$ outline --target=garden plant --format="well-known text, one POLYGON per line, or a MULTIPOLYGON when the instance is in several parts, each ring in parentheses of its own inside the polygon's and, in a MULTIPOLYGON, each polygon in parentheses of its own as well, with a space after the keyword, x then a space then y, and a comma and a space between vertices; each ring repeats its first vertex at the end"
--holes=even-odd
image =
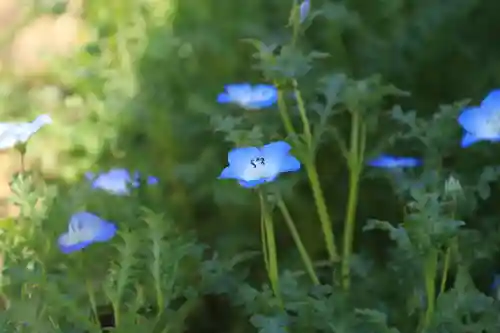
MULTIPOLYGON (((83 0, 82 16, 89 25, 88 41, 76 55, 52 63, 49 71, 34 78, 19 77, 6 70, 0 74, 0 148, 20 165, 10 182, 11 202, 19 211, 0 220, 0 333, 226 333, 500 333, 500 219, 499 215, 500 141, 500 49, 495 43, 500 2, 471 0, 440 1, 434 0, 303 0, 246 1, 194 0, 83 0)), ((37 11, 54 14, 64 12, 65 2, 39 1, 37 11)))

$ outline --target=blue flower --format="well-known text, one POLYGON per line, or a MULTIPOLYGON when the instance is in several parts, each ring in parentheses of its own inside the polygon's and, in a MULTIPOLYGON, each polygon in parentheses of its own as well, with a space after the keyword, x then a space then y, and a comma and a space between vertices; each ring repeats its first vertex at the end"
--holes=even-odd
MULTIPOLYGON (((86 173, 86 178, 91 181, 92 187, 96 189, 101 189, 113 194, 118 195, 126 195, 130 193, 130 187, 138 187, 140 178, 138 171, 131 175, 128 170, 119 168, 117 169, 113 169, 106 173, 102 173, 97 176, 90 172, 86 173)), ((150 176, 147 179, 147 185, 153 185, 158 183, 157 178, 150 176)))
POLYGON ((303 23, 306 19, 309 13, 310 9, 310 0, 304 0, 301 4, 299 10, 299 19, 300 23, 303 23))
POLYGON ((277 142, 273 142, 262 147, 250 147, 236 148, 230 151, 228 155, 229 166, 224 169, 218 179, 237 179, 242 187, 250 188, 266 182, 271 182, 275 180, 280 173, 298 171, 301 166, 300 162, 290 154, 291 146, 282 140, 277 142))
POLYGON ((468 147, 477 142, 481 141, 500 142, 500 90, 494 90, 488 94, 479 107, 471 107, 464 109, 458 118, 458 122, 466 132, 462 138, 461 145, 464 148, 468 147))
POLYGON ((252 85, 245 83, 240 84, 231 84, 225 86, 225 92, 218 95, 217 102, 220 103, 234 103, 246 109, 251 109, 251 110, 269 107, 276 103, 278 96, 278 91, 275 86, 261 84, 252 86, 252 85))
POLYGON ((47 115, 39 115, 33 122, 19 123, 0 123, 0 150, 8 149, 27 142, 29 138, 45 125, 52 123, 51 117, 47 115))
POLYGON ((106 242, 113 238, 117 230, 115 224, 104 220, 94 214, 86 212, 77 212, 71 218, 68 227, 68 231, 60 236, 58 240, 58 244, 62 252, 66 254, 80 250, 95 242, 106 242))
POLYGON ((380 155, 380 156, 367 162, 367 164, 374 167, 385 168, 401 168, 416 167, 421 165, 423 163, 419 159, 410 157, 398 157, 387 155, 380 155))

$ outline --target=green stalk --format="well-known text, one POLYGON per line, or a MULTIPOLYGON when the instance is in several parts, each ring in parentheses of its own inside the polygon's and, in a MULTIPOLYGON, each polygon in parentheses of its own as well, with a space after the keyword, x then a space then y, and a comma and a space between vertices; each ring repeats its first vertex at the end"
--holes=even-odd
MULTIPOLYGON (((278 89, 278 100, 277 102, 280 115, 283 124, 287 133, 287 135, 291 136, 296 134, 295 130, 288 112, 282 89, 278 89)), ((278 84, 275 80, 274 85, 278 87, 278 84)))
POLYGON ((358 200, 359 182, 363 164, 363 158, 366 141, 366 130, 360 119, 358 112, 353 112, 352 119, 350 149, 348 156, 349 180, 349 190, 346 216, 344 224, 343 247, 341 273, 342 279, 342 286, 345 291, 350 290, 350 260, 352 253, 356 216, 356 212, 358 200))
MULTIPOLYGON (((297 81, 293 79, 294 90, 294 94, 296 98, 299 111, 303 126, 303 133, 306 140, 307 148, 306 159, 304 163, 311 187, 322 229, 331 265, 332 264, 338 261, 339 257, 335 243, 335 239, 331 224, 330 218, 325 201, 319 178, 314 161, 314 153, 312 145, 312 135, 309 122, 307 116, 305 105, 299 90, 297 81)), ((284 109, 279 112, 288 114, 286 109, 286 105, 283 101, 282 103, 277 104, 284 109)))
POLYGON ((440 288, 440 294, 443 294, 445 290, 447 280, 450 264, 451 250, 451 246, 448 246, 445 253, 445 257, 444 264, 441 281, 440 288))
POLYGON ((319 285, 320 283, 318 278, 315 272, 313 263, 300 237, 299 233, 291 216, 284 202, 281 197, 278 197, 278 206, 281 211, 287 225, 291 233, 293 239, 298 249, 307 272, 315 285, 319 285))
POLYGON ((424 316, 424 320, 421 326, 421 330, 422 332, 427 328, 431 321, 434 314, 435 304, 435 298, 436 294, 435 281, 437 273, 438 257, 438 252, 436 249, 432 249, 427 255, 425 259, 424 268, 424 278, 426 293, 427 302, 427 306, 426 311, 424 316))
POLYGON ((297 101, 297 104, 299 111, 302 123, 303 123, 303 133, 305 137, 308 147, 311 151, 312 147, 312 138, 311 127, 309 123, 306 111, 305 104, 303 100, 299 89, 298 88, 298 83, 295 79, 292 81, 294 89, 294 94, 297 101))
POLYGON ((266 248, 268 259, 267 257, 268 267, 268 275, 272 289, 279 302, 283 307, 283 302, 281 296, 279 281, 279 273, 278 266, 277 253, 274 229, 272 217, 267 208, 265 200, 261 192, 259 192, 259 196, 262 215, 262 219, 264 226, 265 239, 261 240, 264 242, 266 248))
POLYGON ((320 221, 329 257, 330 265, 338 261, 339 257, 335 243, 334 236, 329 215, 320 183, 318 174, 313 161, 309 160, 304 162, 306 170, 309 179, 315 202, 317 211, 320 221))

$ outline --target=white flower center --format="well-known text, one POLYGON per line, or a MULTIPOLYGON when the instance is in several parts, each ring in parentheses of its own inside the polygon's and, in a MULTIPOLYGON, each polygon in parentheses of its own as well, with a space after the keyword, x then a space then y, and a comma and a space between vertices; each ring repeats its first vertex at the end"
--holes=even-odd
POLYGON ((256 156, 250 160, 248 165, 245 169, 242 175, 242 179, 246 181, 258 180, 259 179, 269 177, 269 166, 265 163, 267 163, 264 157, 260 156, 256 156))
POLYGON ((68 231, 67 236, 67 243, 70 244, 77 244, 85 241, 89 241, 93 239, 93 234, 92 230, 84 228, 82 229, 71 229, 71 227, 68 231))

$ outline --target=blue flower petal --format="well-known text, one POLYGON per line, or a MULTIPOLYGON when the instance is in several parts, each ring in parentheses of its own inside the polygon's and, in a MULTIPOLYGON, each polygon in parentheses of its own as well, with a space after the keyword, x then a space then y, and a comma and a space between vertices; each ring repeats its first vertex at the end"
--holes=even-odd
POLYGON ((275 86, 262 84, 253 86, 247 83, 241 83, 237 84, 225 85, 225 92, 218 95, 217 100, 220 103, 235 103, 247 109, 258 109, 272 106, 278 100, 278 91, 275 86))
POLYGON ((465 131, 472 133, 479 133, 483 127, 485 122, 485 118, 482 109, 477 107, 471 107, 463 110, 461 114, 459 115, 458 120, 459 124, 463 127, 465 131))
POLYGON ((491 91, 484 99, 481 104, 481 108, 486 109, 492 109, 498 111, 496 112, 500 112, 500 90, 496 88, 496 90, 491 91))
POLYGON ((422 164, 419 159, 410 157, 398 157, 387 155, 382 155, 378 157, 367 162, 367 164, 373 167, 386 168, 395 168, 416 167, 422 164))
POLYGON ((300 23, 303 23, 307 17, 310 10, 310 0, 304 0, 300 6, 299 13, 299 17, 300 23))
POLYGON ((251 93, 251 99, 247 106, 248 107, 254 109, 265 108, 269 107, 273 105, 277 102, 278 98, 278 92, 277 88, 271 85, 265 85, 261 84, 253 87, 253 91, 251 93))
POLYGON ((0 123, 0 150, 12 148, 20 144, 25 144, 30 138, 33 135, 45 125, 52 123, 52 119, 47 115, 42 115, 37 117, 34 121, 21 123, 22 122, 8 123, 0 123))
POLYGON ((232 99, 229 94, 225 93, 220 93, 217 98, 217 102, 223 104, 224 104, 232 102, 232 99))
POLYGON ((150 176, 148 176, 147 180, 147 184, 150 185, 155 185, 159 183, 159 181, 156 177, 150 176))
POLYGON ((238 177, 238 175, 236 171, 230 166, 229 166, 225 168, 224 168, 218 178, 221 179, 237 179, 238 177))
MULTIPOLYGON (((105 173, 101 173, 96 177, 90 180, 92 181, 91 186, 95 189, 100 189, 116 195, 124 195, 129 194, 129 187, 134 185, 130 174, 128 170, 121 168, 116 168, 118 169, 113 169, 105 173)), ((136 182, 136 186, 138 185, 136 182)))
POLYGON ((95 242, 105 242, 113 238, 117 230, 116 226, 112 223, 102 219, 97 215, 84 211, 73 214, 68 225, 68 232, 61 235, 58 239, 58 245, 63 253, 68 253, 80 250, 95 242))
POLYGON ((467 132, 467 133, 464 134, 461 141, 461 146, 462 148, 466 148, 480 141, 484 141, 483 140, 482 138, 479 138, 472 134, 467 132))
POLYGON ((112 239, 115 235, 117 231, 117 227, 112 223, 107 221, 102 221, 102 223, 99 228, 95 231, 95 235, 94 242, 106 242, 112 239))
POLYGON ((258 148, 254 147, 244 147, 242 148, 235 148, 229 152, 228 157, 229 166, 225 168, 222 172, 219 177, 221 179, 236 179, 240 178, 245 170, 248 166, 251 160, 261 155, 258 148))
POLYGON ((301 166, 299 161, 294 156, 290 155, 290 151, 292 147, 287 143, 283 141, 277 141, 264 146, 262 149, 262 154, 266 161, 270 163, 276 163, 278 167, 277 168, 277 173, 287 172, 291 172, 298 171, 301 166))
POLYGON ((227 93, 233 102, 238 102, 240 99, 245 98, 252 92, 252 87, 250 84, 246 83, 241 83, 239 84, 230 84, 225 86, 225 89, 227 93))
POLYGON ((301 169, 301 164, 299 160, 293 156, 289 155, 290 156, 286 156, 281 165, 280 172, 295 172, 301 169))
POLYGON ((286 142, 284 141, 277 141, 263 146, 261 150, 263 156, 268 158, 269 159, 280 159, 286 156, 290 151, 292 147, 286 142))
POLYGON ((70 237, 68 233, 63 233, 58 239, 58 244, 60 249, 64 254, 68 254, 77 251, 79 251, 91 244, 92 244, 92 241, 83 241, 76 243, 69 242, 70 237))

